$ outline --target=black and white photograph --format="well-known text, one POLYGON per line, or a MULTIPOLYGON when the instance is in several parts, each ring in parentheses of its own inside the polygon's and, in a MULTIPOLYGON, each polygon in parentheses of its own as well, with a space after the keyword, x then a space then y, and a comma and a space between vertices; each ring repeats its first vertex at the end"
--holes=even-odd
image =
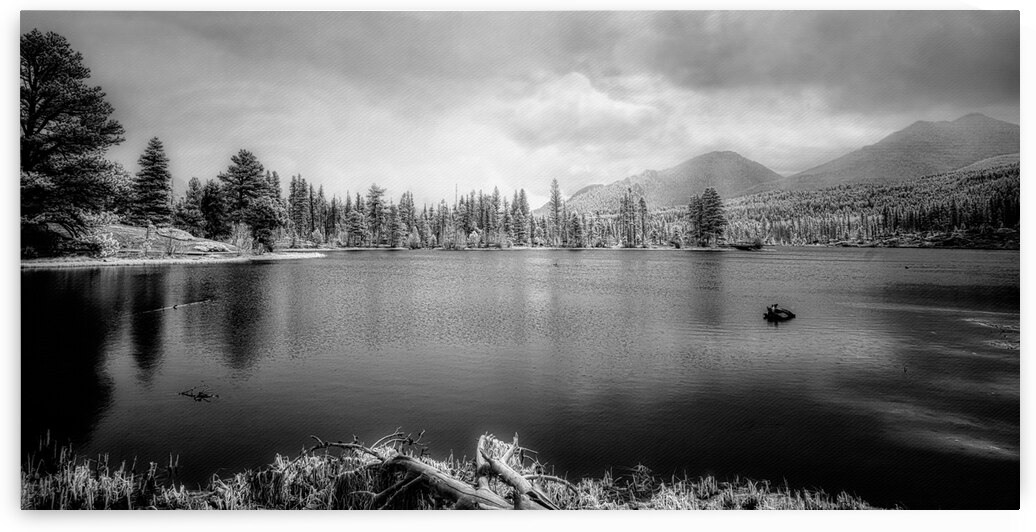
POLYGON ((12 294, 13 437, 20 473, 19 514, 37 510, 1016 510, 1023 508, 1021 313, 1021 13, 1017 10, 781 10, 771 10, 473 10, 239 11, 22 10, 18 15, 20 91, 19 152, 18 226, 9 215, 12 294))

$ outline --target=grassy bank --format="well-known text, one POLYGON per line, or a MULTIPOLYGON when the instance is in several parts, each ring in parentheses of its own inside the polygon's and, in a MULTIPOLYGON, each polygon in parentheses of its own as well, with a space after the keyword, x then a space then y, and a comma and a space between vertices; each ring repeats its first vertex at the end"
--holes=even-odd
MULTIPOLYGON (((426 456, 426 450, 406 438, 360 450, 330 447, 304 452, 294 458, 278 456, 266 467, 239 473, 225 479, 214 476, 204 489, 190 490, 176 480, 176 464, 109 464, 106 458, 92 459, 79 458, 68 449, 47 443, 22 466, 21 509, 450 509, 460 505, 443 497, 426 478, 386 466, 371 454, 408 455, 471 487, 485 480, 487 489, 511 501, 517 492, 499 478, 478 480, 474 460, 450 456, 439 461, 426 456)), ((833 496, 821 492, 792 489, 749 480, 721 482, 712 477, 696 478, 662 478, 641 466, 616 474, 607 471, 599 478, 581 480, 574 484, 547 475, 539 461, 524 456, 511 459, 509 464, 562 509, 871 509, 865 501, 844 493, 833 496)))

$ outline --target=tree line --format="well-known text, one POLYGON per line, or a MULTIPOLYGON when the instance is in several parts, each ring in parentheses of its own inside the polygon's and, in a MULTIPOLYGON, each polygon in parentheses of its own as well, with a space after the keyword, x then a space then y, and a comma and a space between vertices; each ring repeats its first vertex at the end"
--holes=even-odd
POLYGON ((524 188, 507 193, 475 191, 418 208, 409 190, 394 200, 375 182, 363 193, 330 196, 298 174, 291 177, 285 197, 278 172, 265 169, 255 154, 243 149, 231 157, 228 169, 205 181, 192 177, 184 197, 173 199, 168 157, 160 139, 152 137, 138 161, 139 171, 134 175, 104 157, 107 149, 123 141, 124 128, 110 117, 114 111, 101 88, 87 84, 90 73, 82 58, 61 35, 33 30, 21 36, 20 138, 21 232, 23 254, 67 251, 97 238, 93 228, 118 221, 144 226, 173 226, 199 236, 268 251, 276 245, 311 246, 445 248, 532 246, 573 247, 709 246, 730 242, 758 241, 773 244, 803 244, 877 240, 907 233, 974 231, 1018 227, 1020 218, 1019 167, 1017 163, 979 170, 952 172, 889 185, 853 184, 812 191, 772 191, 725 201, 710 187, 683 208, 653 211, 634 187, 628 187, 613 209, 571 212, 554 178, 543 216, 532 213, 524 188))
POLYGON ((268 251, 279 243, 289 246, 326 245, 352 247, 439 247, 448 249, 523 246, 586 247, 634 247, 654 245, 712 245, 720 242, 725 225, 722 201, 712 188, 693 200, 684 212, 652 213, 644 198, 629 188, 615 211, 570 212, 556 178, 552 182, 545 216, 533 214, 524 188, 508 196, 495 187, 492 192, 474 191, 418 208, 409 190, 395 200, 388 198, 386 189, 374 183, 363 193, 328 197, 322 186, 315 187, 299 174, 291 176, 286 197, 277 172, 265 169, 256 155, 244 148, 230 158, 228 169, 205 181, 191 177, 184 197, 173 199, 168 157, 161 139, 151 138, 138 161, 139 171, 133 175, 104 156, 108 148, 123 141, 124 128, 111 118, 113 110, 101 88, 88 85, 89 72, 80 56, 61 35, 34 30, 21 36, 21 209, 23 253, 34 248, 60 252, 63 244, 90 242, 95 228, 119 221, 149 227, 173 226, 199 236, 268 251))
POLYGON ((728 235, 735 240, 759 239, 769 244, 784 245, 827 244, 834 242, 873 242, 908 234, 920 234, 966 232, 981 233, 1003 228, 1018 229, 1020 221, 1020 167, 1018 162, 989 168, 932 175, 905 182, 892 184, 850 184, 819 190, 797 191, 772 191, 730 200, 726 204, 729 221, 728 235))

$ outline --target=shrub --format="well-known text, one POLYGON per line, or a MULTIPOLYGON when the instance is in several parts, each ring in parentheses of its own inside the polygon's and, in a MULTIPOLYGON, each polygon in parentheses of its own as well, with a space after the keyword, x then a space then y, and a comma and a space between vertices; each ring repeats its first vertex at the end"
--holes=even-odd
POLYGON ((112 233, 97 233, 89 236, 85 239, 85 243, 90 251, 90 254, 102 258, 113 256, 117 254, 121 247, 119 242, 112 233))

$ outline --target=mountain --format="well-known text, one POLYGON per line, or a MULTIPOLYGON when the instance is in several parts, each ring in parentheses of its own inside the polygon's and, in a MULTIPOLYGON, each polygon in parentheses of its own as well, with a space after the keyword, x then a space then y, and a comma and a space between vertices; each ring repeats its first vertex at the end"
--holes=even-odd
MULTIPOLYGON (((573 195, 567 202, 569 212, 616 211, 619 207, 621 198, 628 188, 632 188, 635 194, 643 195, 650 209, 664 208, 687 204, 692 196, 701 194, 706 187, 714 187, 723 199, 776 188, 780 175, 762 165, 731 151, 721 151, 700 155, 671 168, 660 170, 649 170, 606 185, 593 185, 585 187, 573 195)), ((538 215, 545 215, 547 210, 545 205, 533 212, 538 215)))
POLYGON ((590 184, 580 189, 574 193, 572 195, 567 201, 571 201, 575 197, 593 190, 605 186, 602 184, 590 184))
POLYGON ((867 146, 826 163, 785 178, 781 187, 789 190, 805 190, 835 186, 846 183, 891 183, 927 175, 948 172, 991 157, 1019 152, 1019 126, 975 113, 967 115, 951 122, 944 121, 934 122, 919 121, 902 130, 892 133, 875 144, 867 146))

